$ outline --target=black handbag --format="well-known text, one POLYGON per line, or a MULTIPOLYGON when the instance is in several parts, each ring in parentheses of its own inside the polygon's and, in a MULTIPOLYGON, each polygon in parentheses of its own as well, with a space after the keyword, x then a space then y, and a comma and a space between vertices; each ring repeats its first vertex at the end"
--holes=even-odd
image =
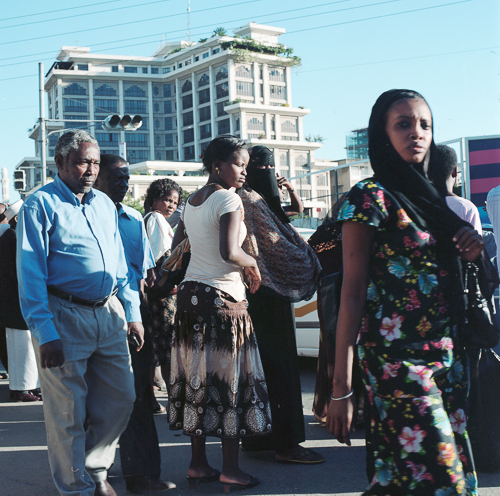
POLYGON ((488 274, 485 267, 485 259, 481 258, 475 263, 466 263, 464 269, 464 290, 466 297, 465 328, 465 346, 476 346, 482 348, 491 348, 497 345, 500 335, 500 331, 496 323, 494 308, 492 303, 493 287, 491 283, 492 279, 488 274))
POLYGON ((335 348, 336 338, 336 330, 340 305, 341 292, 343 275, 342 270, 341 271, 325 276, 320 279, 317 292, 318 308, 320 322, 324 329, 326 338, 330 347, 335 348))

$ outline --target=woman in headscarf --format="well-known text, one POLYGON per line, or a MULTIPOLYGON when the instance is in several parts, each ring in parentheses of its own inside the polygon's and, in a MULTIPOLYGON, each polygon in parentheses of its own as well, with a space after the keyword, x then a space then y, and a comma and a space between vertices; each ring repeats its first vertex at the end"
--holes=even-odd
POLYGON ((480 254, 484 243, 477 232, 448 208, 444 199, 427 178, 427 170, 433 166, 437 155, 433 137, 433 121, 429 106, 419 93, 408 90, 391 90, 382 94, 373 107, 369 125, 369 155, 375 177, 358 182, 348 193, 338 217, 342 225, 343 259, 343 283, 337 333, 333 392, 328 411, 327 426, 340 442, 350 444, 349 431, 352 419, 352 367, 355 342, 358 335, 358 352, 364 381, 370 403, 372 456, 372 479, 364 495, 477 495, 477 482, 466 427, 467 380, 465 374, 463 343, 459 332, 464 321, 463 290, 459 258, 473 262, 480 254))
MULTIPOLYGON (((247 235, 242 248, 257 260, 262 277, 261 288, 254 294, 247 294, 250 315, 253 322, 267 382, 273 420, 273 433, 263 439, 242 439, 242 448, 247 451, 275 450, 277 461, 295 463, 319 463, 325 461, 323 456, 299 445, 305 440, 305 433, 300 380, 293 315, 291 303, 310 298, 314 294, 321 267, 311 248, 291 225, 287 214, 281 205, 280 185, 293 190, 289 182, 275 173, 273 154, 267 147, 257 146, 250 149, 250 157, 245 186, 238 191, 245 209, 245 224, 247 228, 247 235)), ((302 207, 295 198, 296 193, 291 191, 292 204, 290 211, 297 211, 302 207)))

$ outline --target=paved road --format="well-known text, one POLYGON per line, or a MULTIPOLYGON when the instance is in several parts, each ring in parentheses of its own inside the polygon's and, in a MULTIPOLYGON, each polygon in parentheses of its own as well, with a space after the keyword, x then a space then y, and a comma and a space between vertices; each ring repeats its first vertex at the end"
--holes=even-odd
MULTIPOLYGON (((314 386, 314 361, 302 360, 302 382, 304 409, 308 441, 305 445, 318 451, 326 457, 326 462, 319 465, 306 466, 281 464, 274 462, 271 454, 266 452, 257 454, 241 453, 241 467, 262 479, 261 485, 251 490, 234 492, 243 495, 318 495, 355 496, 361 494, 366 484, 364 457, 364 442, 362 433, 354 433, 353 447, 340 446, 329 434, 326 429, 315 422, 310 411, 314 386)), ((0 496, 57 496, 49 472, 44 424, 41 404, 13 403, 9 400, 8 381, 0 381, 0 496)), ((190 491, 185 476, 190 457, 189 440, 177 431, 169 431, 166 416, 155 416, 160 439, 162 456, 162 477, 176 482, 177 488, 164 494, 173 495, 201 495, 222 494, 222 488, 219 483, 206 484, 190 491)), ((500 496, 500 473, 494 474, 479 474, 480 496, 500 496)), ((118 455, 109 475, 109 479, 119 496, 128 495, 121 473, 118 455)), ((207 450, 209 459, 214 466, 220 468, 222 461, 220 443, 215 439, 209 439, 207 450)), ((160 401, 164 401, 164 396, 160 395, 160 401)))

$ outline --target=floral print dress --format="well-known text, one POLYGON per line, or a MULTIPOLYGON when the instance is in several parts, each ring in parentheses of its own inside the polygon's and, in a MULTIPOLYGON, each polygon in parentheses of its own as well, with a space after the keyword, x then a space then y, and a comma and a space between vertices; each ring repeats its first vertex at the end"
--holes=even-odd
POLYGON ((364 495, 410 495, 427 496, 477 495, 477 483, 466 426, 467 383, 464 364, 464 352, 456 344, 454 327, 451 322, 448 304, 444 295, 450 277, 439 264, 436 253, 436 242, 431 233, 420 230, 393 196, 372 178, 355 185, 348 194, 339 213, 338 220, 359 222, 376 228, 369 266, 369 282, 365 312, 358 338, 358 352, 364 381, 370 403, 371 421, 369 431, 375 467, 373 478, 364 495))

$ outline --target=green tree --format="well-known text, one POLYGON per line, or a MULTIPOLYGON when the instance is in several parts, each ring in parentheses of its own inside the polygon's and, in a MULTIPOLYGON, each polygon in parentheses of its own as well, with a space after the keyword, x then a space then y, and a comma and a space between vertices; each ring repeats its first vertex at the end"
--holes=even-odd
POLYGON ((126 196, 122 203, 132 208, 133 208, 143 215, 145 214, 145 211, 143 206, 139 200, 135 200, 129 196, 126 196))
POLYGON ((213 35, 216 36, 226 36, 227 32, 225 28, 223 27, 218 27, 213 31, 213 35))

